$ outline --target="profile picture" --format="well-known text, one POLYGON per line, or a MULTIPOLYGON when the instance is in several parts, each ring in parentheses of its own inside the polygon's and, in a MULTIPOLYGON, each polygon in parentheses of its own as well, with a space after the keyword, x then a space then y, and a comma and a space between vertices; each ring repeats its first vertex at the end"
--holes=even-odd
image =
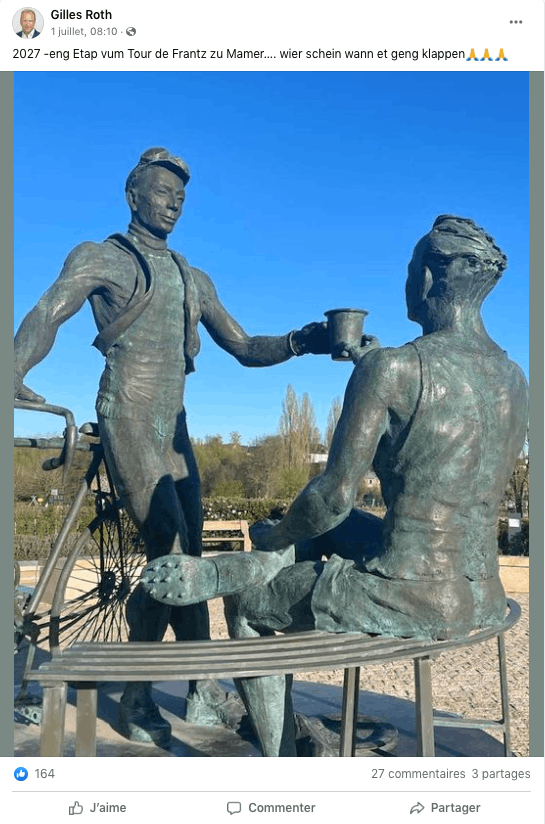
POLYGON ((43 17, 39 11, 31 7, 24 7, 16 12, 12 20, 13 29, 17 36, 23 39, 33 39, 39 36, 43 30, 44 22, 43 17))

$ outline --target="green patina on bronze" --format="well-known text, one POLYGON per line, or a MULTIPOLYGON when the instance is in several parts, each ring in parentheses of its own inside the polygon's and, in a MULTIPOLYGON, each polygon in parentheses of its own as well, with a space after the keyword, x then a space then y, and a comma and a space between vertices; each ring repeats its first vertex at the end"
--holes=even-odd
MULTIPOLYGON (((299 330, 280 336, 249 336, 223 306, 208 274, 189 265, 183 256, 169 249, 166 240, 180 218, 190 175, 186 162, 161 147, 146 150, 126 180, 126 198, 132 214, 128 233, 113 235, 101 243, 83 242, 71 252, 59 276, 22 323, 15 338, 15 397, 33 401, 39 397, 21 382, 28 371, 48 354, 54 342, 57 329, 89 299, 98 331, 94 344, 106 358, 96 403, 100 436, 119 497, 142 534, 149 560, 170 553, 201 554, 202 516, 199 475, 187 431, 183 402, 186 374, 192 372, 199 349, 198 322, 202 323, 215 342, 246 366, 261 367, 284 362, 294 355, 329 352, 326 323, 312 323, 299 330)), ((210 637, 207 604, 169 610, 138 588, 128 603, 131 640, 160 641, 169 622, 178 640, 203 639, 210 637)), ((149 684, 129 684, 121 703, 121 729, 132 738, 167 743, 171 731, 152 702, 149 684)), ((213 681, 190 685, 188 718, 197 723, 228 722, 232 703, 213 681)))
MULTIPOLYGON (((238 637, 314 628, 336 632, 359 631, 391 635, 460 638, 472 629, 501 621, 506 605, 497 567, 496 520, 501 498, 527 428, 527 384, 521 371, 489 337, 481 319, 481 303, 500 278, 507 260, 490 236, 470 220, 443 214, 416 246, 409 267, 406 290, 408 317, 422 326, 422 336, 400 348, 352 347, 350 353, 355 363, 325 471, 302 490, 282 522, 256 524, 251 535, 258 552, 206 561, 200 560, 202 514, 198 473, 186 427, 183 400, 186 377, 199 350, 198 323, 202 323, 216 343, 247 366, 268 366, 306 352, 329 353, 326 324, 313 324, 279 337, 249 337, 222 306, 210 277, 167 247, 167 239, 181 215, 189 171, 184 161, 163 149, 149 149, 127 178, 126 193, 132 216, 128 232, 100 243, 84 242, 71 252, 59 277, 21 324, 15 340, 15 396, 29 401, 38 397, 21 382, 28 371, 50 352, 58 327, 90 300, 98 332, 95 344, 107 359, 96 402, 100 434, 118 493, 143 536, 150 565, 127 607, 132 640, 160 641, 169 622, 180 640, 208 638, 207 598, 225 596, 230 633, 238 637), (379 477, 388 512, 383 520, 353 509, 358 484, 371 465, 379 477)), ((266 757, 297 755, 289 677, 243 679, 238 686, 266 757)), ((133 739, 167 743, 171 731, 153 703, 149 684, 129 684, 121 702, 120 728, 133 739)), ((214 682, 190 685, 188 718, 201 724, 228 720, 233 708, 214 682)))
MULTIPOLYGON (((334 632, 362 632, 407 637, 462 638, 473 629, 502 623, 507 602, 499 577, 497 554, 497 519, 500 502, 525 438, 528 415, 527 383, 521 370, 487 334, 481 316, 481 304, 506 268, 506 258, 491 238, 471 220, 443 214, 416 246, 407 272, 406 299, 408 317, 421 325, 424 335, 401 347, 352 351, 356 365, 349 382, 325 471, 303 489, 281 522, 256 524, 250 533, 258 551, 250 557, 223 557, 210 561, 188 559, 156 560, 144 572, 144 587, 164 603, 191 603, 205 597, 226 596, 231 634, 245 636, 314 628, 334 632), (379 477, 388 512, 383 520, 352 508, 362 476, 372 466, 379 477), (284 549, 295 544, 296 562, 292 564, 284 549)), ((289 682, 276 678, 244 679, 239 687, 266 756, 296 756, 289 682)))

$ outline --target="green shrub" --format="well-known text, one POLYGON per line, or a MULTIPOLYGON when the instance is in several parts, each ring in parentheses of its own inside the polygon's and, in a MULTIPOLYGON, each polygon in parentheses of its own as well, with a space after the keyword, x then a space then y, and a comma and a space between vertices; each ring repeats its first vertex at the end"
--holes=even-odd
POLYGON ((241 498, 204 498, 203 503, 204 520, 246 520, 251 524, 259 520, 269 517, 270 513, 275 510, 283 512, 289 505, 290 501, 272 498, 255 499, 241 498))
POLYGON ((505 555, 509 554, 508 521, 504 518, 500 518, 498 521, 498 542, 499 554, 505 555))
POLYGON ((509 546, 509 550, 508 554, 514 556, 529 556, 529 520, 523 520, 521 526, 521 531, 511 539, 509 546))
MULTIPOLYGON (((54 542, 54 538, 43 538, 36 536, 25 536, 17 535, 14 539, 14 558, 20 561, 28 561, 43 560, 48 557, 52 548, 54 542)), ((77 536, 73 535, 69 535, 60 553, 60 557, 66 557, 72 549, 77 536)))
MULTIPOLYGON (((42 559, 47 557, 66 517, 69 508, 61 505, 44 508, 40 506, 31 506, 25 503, 16 503, 14 507, 14 555, 17 560, 35 560, 42 559)), ((95 516, 94 504, 85 502, 81 509, 64 545, 61 555, 66 556, 72 547, 77 537, 95 516)))
POLYGON ((501 555, 520 556, 529 556, 529 523, 528 519, 523 520, 521 524, 521 531, 509 540, 508 529, 508 518, 500 518, 498 522, 498 540, 499 552, 501 555))

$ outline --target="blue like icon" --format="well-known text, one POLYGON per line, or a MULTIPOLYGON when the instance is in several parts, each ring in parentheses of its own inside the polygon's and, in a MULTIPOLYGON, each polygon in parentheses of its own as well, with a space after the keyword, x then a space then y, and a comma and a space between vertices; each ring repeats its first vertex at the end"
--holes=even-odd
POLYGON ((15 779, 19 781, 23 781, 27 779, 28 775, 28 771, 23 767, 18 767, 20 768, 15 769, 14 774, 15 779))

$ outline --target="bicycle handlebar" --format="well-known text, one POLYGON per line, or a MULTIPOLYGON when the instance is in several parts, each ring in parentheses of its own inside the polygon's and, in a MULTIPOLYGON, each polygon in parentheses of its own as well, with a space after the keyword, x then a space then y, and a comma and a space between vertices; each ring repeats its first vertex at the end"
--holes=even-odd
POLYGON ((73 460, 77 445, 77 429, 73 414, 69 409, 45 403, 15 399, 14 404, 15 408, 25 410, 43 412, 64 417, 66 422, 66 426, 63 436, 63 444, 60 456, 46 460, 43 465, 43 470, 51 470, 63 466, 63 483, 66 482, 68 473, 73 460))

